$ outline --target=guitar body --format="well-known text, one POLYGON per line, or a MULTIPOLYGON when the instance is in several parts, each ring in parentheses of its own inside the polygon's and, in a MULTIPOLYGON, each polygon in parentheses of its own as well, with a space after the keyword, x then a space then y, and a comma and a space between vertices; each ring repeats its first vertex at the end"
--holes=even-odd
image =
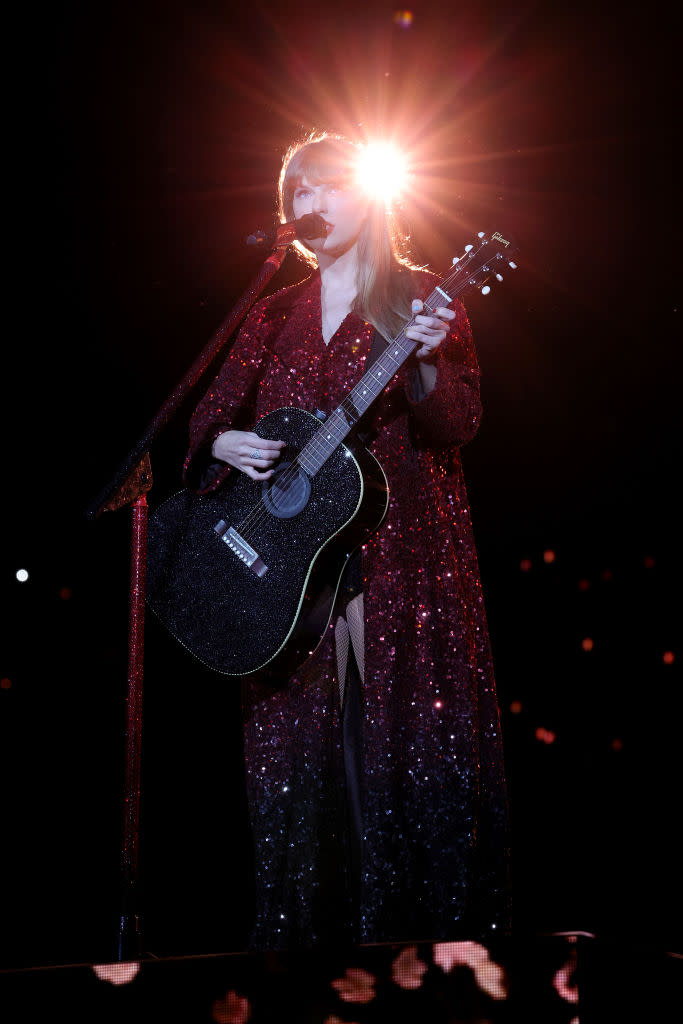
POLYGON ((203 496, 181 491, 162 504, 150 520, 148 535, 147 601, 152 609, 181 644, 210 669, 226 675, 242 676, 263 671, 291 676, 319 645, 329 624, 341 576, 350 556, 381 524, 388 510, 389 489, 382 467, 366 448, 340 444, 311 478, 293 461, 321 427, 320 419, 298 408, 281 408, 263 417, 253 430, 258 436, 286 441, 274 474, 268 481, 255 481, 238 471, 214 494, 203 496))

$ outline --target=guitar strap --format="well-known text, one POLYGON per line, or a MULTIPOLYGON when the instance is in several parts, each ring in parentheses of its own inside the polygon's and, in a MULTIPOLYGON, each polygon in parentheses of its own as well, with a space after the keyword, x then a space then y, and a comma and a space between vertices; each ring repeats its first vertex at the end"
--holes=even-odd
POLYGON ((369 354, 366 363, 366 369, 372 366, 386 348, 388 344, 387 340, 375 329, 369 354))
MULTIPOLYGON (((378 409, 377 403, 373 403, 359 421, 355 429, 355 435, 362 444, 367 447, 376 439, 381 429, 385 428, 394 418, 407 410, 407 400, 403 386, 394 384, 389 386, 377 400, 381 405, 381 423, 378 423, 377 413, 378 409)), ((389 343, 376 329, 371 344, 371 348, 365 365, 366 371, 374 364, 387 347, 389 343)))
MULTIPOLYGON (((362 608, 363 595, 361 551, 357 550, 351 555, 340 581, 335 634, 335 642, 341 707, 344 707, 345 683, 350 659, 355 659, 362 683, 364 676, 364 658, 363 654, 364 638, 364 626, 362 608)), ((389 342, 375 329, 366 363, 366 369, 371 368, 386 348, 389 342)), ((369 430, 364 431, 362 418, 356 429, 356 435, 361 444, 367 445, 378 435, 369 423, 369 430)))

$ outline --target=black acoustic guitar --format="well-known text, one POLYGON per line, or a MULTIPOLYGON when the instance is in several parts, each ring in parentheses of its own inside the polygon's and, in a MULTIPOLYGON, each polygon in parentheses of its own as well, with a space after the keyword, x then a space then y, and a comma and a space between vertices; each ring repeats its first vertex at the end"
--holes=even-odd
MULTIPOLYGON (((213 494, 201 496, 184 489, 162 504, 150 520, 148 538, 147 599, 150 606, 177 640, 210 669, 229 676, 244 676, 259 672, 289 676, 316 650, 330 622, 339 583, 348 559, 382 523, 389 505, 389 489, 382 467, 372 454, 349 434, 419 344, 404 335, 412 320, 387 347, 340 404, 323 422, 314 414, 298 408, 281 408, 264 416, 253 429, 258 436, 287 442, 274 472, 267 481, 256 481, 237 471, 213 494)), ((487 293, 490 276, 502 277, 503 261, 513 267, 513 245, 498 232, 488 237, 480 233, 477 245, 470 245, 423 304, 427 315, 473 286, 487 293)))

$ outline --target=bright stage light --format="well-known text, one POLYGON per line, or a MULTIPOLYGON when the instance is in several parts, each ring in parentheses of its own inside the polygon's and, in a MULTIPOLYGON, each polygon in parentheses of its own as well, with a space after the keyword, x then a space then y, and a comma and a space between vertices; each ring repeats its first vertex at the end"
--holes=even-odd
POLYGON ((383 199, 388 206, 406 186, 408 174, 406 160, 396 147, 388 143, 371 143, 364 147, 358 159, 358 178, 363 189, 375 199, 383 199))

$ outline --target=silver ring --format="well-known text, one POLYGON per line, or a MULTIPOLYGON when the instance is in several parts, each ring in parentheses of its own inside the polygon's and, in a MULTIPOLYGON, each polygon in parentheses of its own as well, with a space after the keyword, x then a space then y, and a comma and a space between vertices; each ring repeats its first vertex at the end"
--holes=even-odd
POLYGON ((256 449, 251 453, 251 455, 252 459, 257 460, 261 460, 261 454, 260 450, 256 449))

